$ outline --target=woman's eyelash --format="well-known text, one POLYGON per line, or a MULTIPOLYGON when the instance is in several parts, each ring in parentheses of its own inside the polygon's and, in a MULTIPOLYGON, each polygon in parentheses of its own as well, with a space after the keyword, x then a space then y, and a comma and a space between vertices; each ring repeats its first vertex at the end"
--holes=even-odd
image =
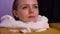
POLYGON ((38 8, 38 6, 34 6, 34 8, 38 8))
POLYGON ((21 9, 26 9, 28 7, 24 7, 21 9))

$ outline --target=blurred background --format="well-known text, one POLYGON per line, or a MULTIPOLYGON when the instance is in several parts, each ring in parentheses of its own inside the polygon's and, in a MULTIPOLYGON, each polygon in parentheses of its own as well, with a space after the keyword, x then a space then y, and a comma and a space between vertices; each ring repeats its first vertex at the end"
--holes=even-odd
MULTIPOLYGON (((41 11, 39 11, 41 15, 45 15, 49 20, 49 23, 56 22, 60 22, 60 0, 38 0, 39 6, 39 10, 41 11)), ((0 18, 1 20, 1 16, 5 15, 9 14, 7 15, 12 15, 12 4, 14 0, 0 0, 0 18)))
POLYGON ((54 23, 59 22, 60 22, 60 0, 39 0, 39 4, 40 12, 41 15, 44 15, 49 18, 49 23, 56 22, 54 23))

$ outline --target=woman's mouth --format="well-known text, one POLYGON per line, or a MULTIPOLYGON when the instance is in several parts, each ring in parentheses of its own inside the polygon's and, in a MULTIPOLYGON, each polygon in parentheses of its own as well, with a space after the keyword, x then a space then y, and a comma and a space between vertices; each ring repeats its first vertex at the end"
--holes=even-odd
POLYGON ((35 16, 29 16, 29 18, 35 18, 35 16))

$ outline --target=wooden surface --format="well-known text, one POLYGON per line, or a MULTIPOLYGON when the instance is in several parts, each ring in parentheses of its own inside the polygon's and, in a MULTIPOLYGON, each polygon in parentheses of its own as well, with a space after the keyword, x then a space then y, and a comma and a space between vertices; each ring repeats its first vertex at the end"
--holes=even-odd
POLYGON ((50 27, 60 30, 60 23, 56 22, 58 23, 50 23, 50 27))

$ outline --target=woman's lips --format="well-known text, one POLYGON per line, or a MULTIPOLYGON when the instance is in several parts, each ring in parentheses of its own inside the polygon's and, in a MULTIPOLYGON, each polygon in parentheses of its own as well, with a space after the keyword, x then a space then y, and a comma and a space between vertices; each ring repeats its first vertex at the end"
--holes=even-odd
POLYGON ((29 18, 35 18, 35 16, 29 16, 29 18))

